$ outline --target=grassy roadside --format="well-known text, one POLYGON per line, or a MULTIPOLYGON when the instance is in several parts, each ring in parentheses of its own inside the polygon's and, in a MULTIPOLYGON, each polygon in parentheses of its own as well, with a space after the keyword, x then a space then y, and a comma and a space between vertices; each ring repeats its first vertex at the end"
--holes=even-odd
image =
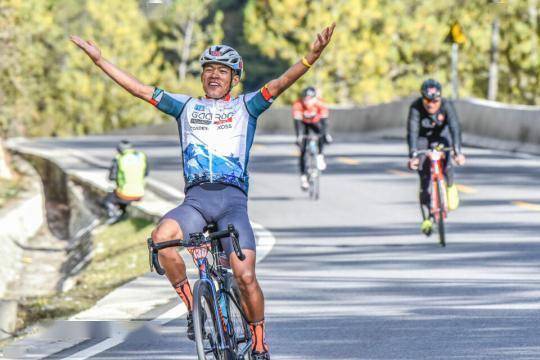
POLYGON ((16 197, 21 191, 25 189, 24 183, 19 177, 18 179, 10 180, 0 179, 0 209, 9 202, 8 201, 16 197))
POLYGON ((50 296, 28 298, 22 301, 19 306, 19 329, 40 320, 66 317, 77 313, 91 307, 100 299, 119 286, 143 274, 148 271, 148 260, 146 240, 152 229, 153 223, 149 221, 135 218, 126 220, 106 228, 94 236, 94 256, 91 262, 81 273, 74 287, 67 292, 50 296))

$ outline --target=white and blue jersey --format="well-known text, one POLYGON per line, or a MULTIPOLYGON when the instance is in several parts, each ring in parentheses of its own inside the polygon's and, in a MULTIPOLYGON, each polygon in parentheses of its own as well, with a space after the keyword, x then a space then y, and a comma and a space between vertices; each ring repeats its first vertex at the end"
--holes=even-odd
POLYGON ((168 93, 156 87, 151 102, 162 111, 174 117, 178 125, 183 158, 183 167, 186 189, 201 183, 220 183, 235 186, 247 193, 249 185, 248 164, 250 151, 253 141, 258 117, 270 106, 273 100, 265 86, 261 90, 231 98, 229 94, 226 99, 220 100, 205 98, 193 98, 185 95, 168 93))

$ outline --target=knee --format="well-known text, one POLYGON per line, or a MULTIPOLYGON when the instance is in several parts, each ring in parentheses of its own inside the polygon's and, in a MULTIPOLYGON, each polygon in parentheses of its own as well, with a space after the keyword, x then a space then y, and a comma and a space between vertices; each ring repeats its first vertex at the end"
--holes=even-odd
POLYGON ((236 276, 236 279, 238 284, 241 289, 248 289, 256 285, 257 281, 256 279, 255 272, 250 270, 246 270, 248 271, 244 271, 236 276))
POLYGON ((171 220, 166 220, 159 224, 153 231, 151 236, 153 241, 156 243, 182 238, 182 232, 177 224, 171 220))
MULTIPOLYGON (((166 224, 161 224, 153 231, 151 236, 154 243, 158 243, 171 240, 178 239, 182 238, 182 233, 179 229, 177 225, 173 226, 170 224, 164 223, 166 224)), ((180 257, 175 248, 171 247, 172 248, 166 248, 159 251, 159 255, 160 259, 167 261, 178 261, 180 257)))

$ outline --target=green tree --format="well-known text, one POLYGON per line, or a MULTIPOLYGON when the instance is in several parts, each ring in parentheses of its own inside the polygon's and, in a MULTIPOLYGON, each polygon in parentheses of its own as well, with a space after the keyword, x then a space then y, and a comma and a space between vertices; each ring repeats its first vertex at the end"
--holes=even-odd
POLYGON ((450 44, 443 42, 451 24, 458 19, 469 41, 460 49, 459 75, 461 82, 461 95, 482 97, 486 95, 489 61, 490 31, 496 7, 503 7, 504 19, 501 23, 501 99, 505 101, 533 103, 538 101, 538 77, 540 67, 538 61, 538 0, 521 1, 511 0, 504 4, 497 4, 484 0, 456 0, 449 2, 426 2, 422 0, 397 1, 385 0, 327 0, 303 1, 299 0, 263 1, 249 0, 245 10, 245 26, 246 39, 268 57, 280 59, 289 64, 296 62, 305 54, 314 33, 332 21, 337 21, 338 25, 331 48, 309 74, 283 96, 283 101, 291 101, 301 87, 309 83, 314 84, 323 90, 324 97, 333 102, 367 104, 390 100, 394 98, 416 94, 421 80, 429 76, 439 78, 449 90, 450 64, 450 44))
POLYGON ((165 57, 166 62, 163 66, 167 73, 175 72, 176 76, 166 79, 162 86, 173 91, 183 92, 191 94, 201 94, 199 57, 205 48, 214 43, 222 43, 223 33, 221 25, 223 20, 223 12, 217 7, 216 0, 202 0, 194 2, 190 0, 173 0, 169 3, 157 6, 149 15, 151 31, 155 34, 159 52, 165 57))
POLYGON ((107 1, 86 1, 81 7, 77 2, 67 1, 60 3, 53 9, 58 23, 62 23, 68 13, 72 21, 63 24, 64 32, 58 43, 59 62, 61 69, 58 80, 54 86, 56 91, 47 113, 53 120, 54 131, 59 135, 70 134, 83 134, 91 132, 102 132, 111 129, 154 122, 157 114, 151 107, 134 98, 124 90, 113 83, 100 72, 69 40, 67 36, 72 33, 79 34, 84 38, 93 40, 99 45, 105 57, 123 69, 133 74, 146 84, 157 84, 168 75, 160 66, 163 58, 158 54, 156 45, 145 17, 135 2, 116 0, 107 1))

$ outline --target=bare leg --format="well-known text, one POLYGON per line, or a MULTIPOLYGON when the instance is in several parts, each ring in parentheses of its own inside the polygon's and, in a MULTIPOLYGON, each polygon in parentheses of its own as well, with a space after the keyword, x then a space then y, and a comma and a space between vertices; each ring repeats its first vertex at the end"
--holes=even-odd
POLYGON ((264 296, 255 275, 255 260, 256 258, 254 250, 243 250, 246 257, 244 261, 239 260, 233 252, 230 256, 230 261, 233 272, 241 293, 242 301, 242 305, 249 321, 254 322, 259 321, 264 319, 264 296))
POLYGON ((250 323, 250 327, 254 338, 253 350, 260 352, 268 351, 268 346, 265 340, 264 315, 264 296, 257 280, 255 273, 255 269, 256 255, 254 250, 243 250, 246 257, 244 261, 240 261, 233 252, 230 256, 230 262, 238 285, 241 293, 242 306, 250 323))
MULTIPOLYGON (((190 286, 187 280, 185 263, 175 248, 167 248, 159 251, 159 262, 165 270, 168 279, 186 305, 189 311, 192 311, 192 296, 190 286)), ((184 238, 182 232, 176 221, 169 219, 164 219, 152 233, 152 238, 155 243, 184 238)))

